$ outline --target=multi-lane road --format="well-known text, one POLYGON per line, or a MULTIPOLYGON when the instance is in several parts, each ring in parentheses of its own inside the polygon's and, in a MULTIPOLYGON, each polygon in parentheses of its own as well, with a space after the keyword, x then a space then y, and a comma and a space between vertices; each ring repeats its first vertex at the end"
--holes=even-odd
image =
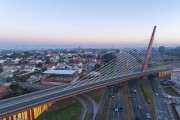
POLYGON ((165 101, 164 103, 164 98, 162 96, 162 90, 161 92, 160 87, 157 86, 159 86, 158 83, 157 79, 155 78, 151 78, 149 79, 154 95, 153 94, 154 102, 156 110, 156 114, 157 120, 169 120, 168 110, 167 109, 165 101))
POLYGON ((113 93, 110 103, 108 116, 107 120, 124 120, 124 99, 123 94, 124 94, 122 86, 118 85, 119 86, 114 86, 113 89, 113 93))
POLYGON ((116 76, 109 78, 105 79, 101 79, 101 76, 99 77, 97 81, 91 82, 84 84, 80 84, 81 80, 79 83, 79 81, 71 84, 53 88, 48 89, 41 91, 36 92, 18 97, 13 98, 1 101, 0 102, 0 118, 4 117, 8 115, 13 115, 11 114, 17 113, 26 109, 28 109, 38 105, 46 103, 51 101, 63 99, 90 91, 96 89, 100 88, 120 82, 126 81, 134 78, 138 78, 142 76, 147 75, 153 74, 169 69, 166 67, 162 68, 159 68, 154 70, 150 70, 142 72, 129 73, 129 74, 122 76, 116 76))
POLYGON ((136 80, 130 80, 132 81, 128 81, 129 89, 129 93, 131 101, 131 103, 134 115, 135 120, 153 120, 152 117, 148 108, 145 100, 143 96, 142 95, 137 82, 136 80), (147 113, 148 114, 150 115, 150 118, 147 117, 147 113))

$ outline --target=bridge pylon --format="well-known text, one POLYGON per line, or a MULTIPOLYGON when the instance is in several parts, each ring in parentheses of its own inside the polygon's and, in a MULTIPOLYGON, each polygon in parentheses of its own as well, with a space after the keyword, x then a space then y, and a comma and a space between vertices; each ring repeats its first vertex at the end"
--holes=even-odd
POLYGON ((152 50, 153 40, 154 42, 154 37, 156 29, 156 27, 155 25, 151 36, 151 37, 148 47, 145 59, 145 61, 142 66, 142 71, 145 71, 147 68, 150 56, 152 50))

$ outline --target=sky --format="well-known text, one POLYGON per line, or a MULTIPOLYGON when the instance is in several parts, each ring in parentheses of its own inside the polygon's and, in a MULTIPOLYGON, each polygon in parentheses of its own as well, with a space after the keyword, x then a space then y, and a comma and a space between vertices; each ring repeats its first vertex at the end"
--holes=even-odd
POLYGON ((119 45, 124 46, 133 45, 141 42, 150 38, 154 25, 158 26, 155 35, 155 40, 158 45, 180 45, 180 0, 0 0, 0 45, 50 45, 73 46, 75 47, 80 46, 94 46, 98 47, 105 46, 117 46, 119 45))

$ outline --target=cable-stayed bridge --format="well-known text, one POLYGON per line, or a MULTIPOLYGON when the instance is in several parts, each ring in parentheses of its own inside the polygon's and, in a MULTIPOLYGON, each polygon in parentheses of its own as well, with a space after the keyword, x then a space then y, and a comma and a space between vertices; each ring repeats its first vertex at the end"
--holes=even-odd
POLYGON ((17 118, 22 118, 30 120, 34 120, 40 114, 44 111, 55 101, 64 99, 80 94, 97 89, 114 84, 137 78, 143 77, 149 75, 156 74, 167 71, 171 70, 172 65, 165 65, 161 56, 157 48, 153 47, 153 41, 156 27, 155 26, 147 48, 128 49, 116 54, 116 58, 111 61, 100 68, 90 73, 90 74, 79 80, 66 85, 55 87, 28 94, 0 101, 0 118, 3 118, 3 120, 13 120, 17 118))

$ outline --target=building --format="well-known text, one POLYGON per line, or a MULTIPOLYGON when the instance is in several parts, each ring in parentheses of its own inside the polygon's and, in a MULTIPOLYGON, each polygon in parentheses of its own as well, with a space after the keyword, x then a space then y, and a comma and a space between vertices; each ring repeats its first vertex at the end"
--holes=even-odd
POLYGON ((180 69, 176 69, 172 71, 171 76, 171 80, 179 86, 180 86, 180 69))
POLYGON ((42 73, 44 74, 48 77, 45 78, 46 81, 53 82, 63 82, 68 83, 74 81, 78 79, 78 72, 75 70, 48 70, 42 73))
POLYGON ((3 86, 1 86, 0 89, 0 98, 2 98, 7 95, 8 95, 8 91, 7 88, 6 88, 3 86))

